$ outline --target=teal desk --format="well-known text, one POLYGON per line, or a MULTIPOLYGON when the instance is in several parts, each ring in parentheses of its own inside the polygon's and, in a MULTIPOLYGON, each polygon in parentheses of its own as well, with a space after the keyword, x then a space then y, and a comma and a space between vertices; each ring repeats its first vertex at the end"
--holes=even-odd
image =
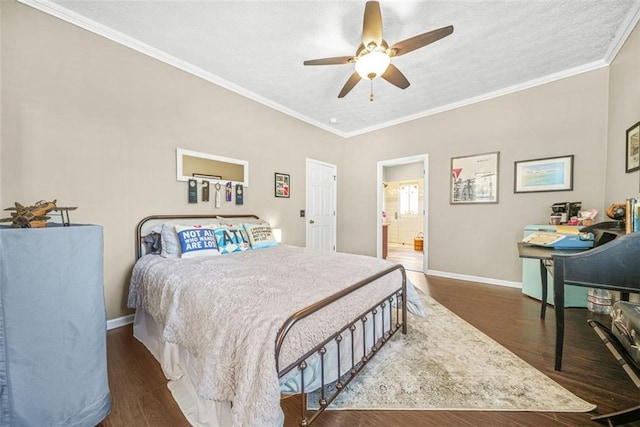
MULTIPOLYGON (((565 249, 560 250, 556 249, 532 245, 528 245, 522 242, 518 242, 518 252, 520 258, 528 259, 539 260, 539 270, 541 286, 541 292, 542 296, 541 301, 541 307, 540 318, 544 320, 546 312, 546 306, 548 302, 548 269, 552 269, 552 261, 554 255, 563 254, 573 254, 583 252, 584 249, 569 250, 565 249)), ((585 296, 585 305, 586 303, 586 294, 585 296)))

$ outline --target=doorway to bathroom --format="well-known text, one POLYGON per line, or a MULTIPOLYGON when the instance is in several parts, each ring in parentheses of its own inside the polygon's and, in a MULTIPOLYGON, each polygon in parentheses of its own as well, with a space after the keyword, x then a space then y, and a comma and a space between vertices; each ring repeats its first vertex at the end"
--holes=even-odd
POLYGON ((427 239, 428 187, 427 182, 428 160, 428 154, 395 159, 378 162, 378 257, 385 258, 393 262, 402 264, 407 270, 427 272, 428 263, 427 239))

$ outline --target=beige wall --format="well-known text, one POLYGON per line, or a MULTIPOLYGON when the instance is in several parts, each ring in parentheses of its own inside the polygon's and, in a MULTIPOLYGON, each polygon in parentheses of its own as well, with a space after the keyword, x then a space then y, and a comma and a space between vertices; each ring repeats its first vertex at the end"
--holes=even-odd
POLYGON ((608 69, 604 68, 519 92, 360 136, 348 140, 342 178, 346 185, 339 201, 341 220, 339 234, 350 237, 339 242, 342 250, 376 255, 376 165, 378 161, 425 153, 429 153, 428 230, 429 270, 508 281, 521 281, 521 263, 517 257, 516 241, 522 237, 522 229, 527 224, 547 223, 551 204, 560 201, 582 201, 584 206, 602 209, 604 186, 608 69), (450 158, 494 151, 500 151, 499 203, 486 205, 449 205, 450 158), (568 192, 513 194, 513 161, 564 155, 575 154, 574 191, 568 192))
POLYGON ((552 202, 581 200, 585 207, 603 208, 610 202, 637 193, 638 173, 624 174, 624 130, 640 118, 640 91, 637 77, 640 35, 637 28, 612 66, 462 108, 344 140, 105 39, 20 4, 0 1, 1 106, 0 193, 1 205, 55 198, 63 205, 78 205, 71 222, 103 224, 105 237, 105 289, 109 319, 129 313, 123 306, 134 255, 133 231, 138 220, 149 214, 214 212, 212 203, 187 204, 186 183, 175 181, 175 147, 250 161, 250 176, 244 206, 224 205, 220 212, 256 212, 283 229, 284 243, 304 245, 305 222, 297 214, 304 206, 305 157, 338 164, 338 250, 372 255, 376 254, 376 165, 377 161, 429 153, 429 257, 431 270, 509 281, 520 281, 520 265, 515 246, 525 224, 546 222, 552 202), (500 188, 498 205, 448 205, 450 157, 500 150, 500 188), (513 161, 568 154, 575 154, 574 188, 572 192, 513 194, 513 161), (290 199, 273 198, 273 172, 290 173, 293 191, 290 199))
POLYGON ((639 172, 625 173, 625 150, 626 130, 640 120, 640 25, 636 25, 636 27, 610 66, 608 132, 607 167, 607 174, 605 202, 607 206, 612 203, 620 203, 629 197, 638 197, 640 184, 639 172))
POLYGON ((298 212, 305 207, 305 161, 307 157, 336 164, 341 173, 344 140, 134 51, 23 5, 12 2, 2 2, 2 133, 1 196, 5 204, 20 201, 26 203, 55 198, 63 205, 79 206, 71 215, 72 222, 104 225, 105 291, 109 319, 128 314, 124 304, 130 273, 134 260, 134 232, 137 221, 148 215, 163 213, 214 213, 213 202, 192 205, 187 204, 187 182, 176 182, 176 147, 249 161, 250 175, 242 207, 224 203, 219 212, 256 213, 282 229, 284 243, 305 245, 305 223, 298 212), (291 197, 286 199, 274 197, 274 171, 291 175, 291 197))
POLYGON ((423 174, 423 170, 424 166, 422 161, 418 162, 393 166, 388 166, 383 168, 383 181, 394 181, 413 180, 422 178, 423 174))

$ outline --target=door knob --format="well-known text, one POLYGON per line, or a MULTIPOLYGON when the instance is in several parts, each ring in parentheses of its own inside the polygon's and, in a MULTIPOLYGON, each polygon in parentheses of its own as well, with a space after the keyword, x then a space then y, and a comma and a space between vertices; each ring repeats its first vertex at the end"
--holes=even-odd
POLYGON ((316 222, 314 220, 310 220, 309 222, 310 224, 314 224, 316 222))

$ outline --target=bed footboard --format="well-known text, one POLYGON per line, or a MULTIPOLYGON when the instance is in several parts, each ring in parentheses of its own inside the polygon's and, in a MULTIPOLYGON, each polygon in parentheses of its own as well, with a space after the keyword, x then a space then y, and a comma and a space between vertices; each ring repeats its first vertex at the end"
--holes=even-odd
POLYGON ((407 334, 407 322, 406 273, 403 265, 394 265, 304 309, 300 310, 289 318, 279 330, 275 344, 276 366, 280 379, 296 368, 300 374, 300 426, 306 426, 312 423, 330 404, 381 348, 400 329, 403 334, 407 334), (299 321, 357 290, 396 270, 400 270, 402 277, 402 286, 354 318, 340 329, 329 336, 322 342, 292 363, 284 367, 280 367, 280 352, 288 332, 299 321), (310 411, 307 406, 308 396, 304 380, 309 358, 319 356, 321 376, 320 397, 316 403, 319 409, 310 411), (338 368, 337 380, 326 384, 325 371, 328 356, 327 347, 332 343, 336 344, 335 361, 338 368), (341 355, 341 342, 346 337, 350 340, 350 351, 341 355), (355 333, 358 327, 362 328, 362 342, 356 342, 355 333), (351 367, 342 373, 341 367, 345 362, 351 367), (368 329, 369 337, 366 336, 367 330, 364 325, 370 321, 372 326, 368 329))

